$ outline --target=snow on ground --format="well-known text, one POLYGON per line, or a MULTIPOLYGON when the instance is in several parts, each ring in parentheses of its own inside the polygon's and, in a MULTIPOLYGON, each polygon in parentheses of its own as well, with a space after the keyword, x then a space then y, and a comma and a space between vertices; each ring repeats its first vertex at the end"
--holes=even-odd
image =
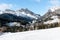
POLYGON ((0 40, 60 40, 60 27, 58 27, 56 28, 47 29, 39 30, 31 31, 23 32, 11 33, 6 33, 0 36, 0 40))

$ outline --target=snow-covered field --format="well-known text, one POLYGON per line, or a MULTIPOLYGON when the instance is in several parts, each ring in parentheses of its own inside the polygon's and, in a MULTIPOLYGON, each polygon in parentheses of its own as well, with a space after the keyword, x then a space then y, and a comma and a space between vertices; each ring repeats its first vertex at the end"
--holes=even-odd
POLYGON ((56 27, 56 28, 47 29, 39 30, 30 31, 24 32, 11 33, 6 33, 0 36, 0 40, 60 40, 60 27, 56 27))

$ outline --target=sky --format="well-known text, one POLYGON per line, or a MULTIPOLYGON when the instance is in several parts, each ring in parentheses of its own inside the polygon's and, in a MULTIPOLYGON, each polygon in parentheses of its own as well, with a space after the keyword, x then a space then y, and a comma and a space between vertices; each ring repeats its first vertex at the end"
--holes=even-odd
POLYGON ((0 10, 8 9, 17 10, 21 9, 22 8, 27 8, 33 12, 37 14, 40 14, 41 16, 45 14, 48 10, 48 9, 53 8, 54 8, 58 7, 56 8, 60 7, 59 3, 60 5, 60 0, 0 0, 0 10))

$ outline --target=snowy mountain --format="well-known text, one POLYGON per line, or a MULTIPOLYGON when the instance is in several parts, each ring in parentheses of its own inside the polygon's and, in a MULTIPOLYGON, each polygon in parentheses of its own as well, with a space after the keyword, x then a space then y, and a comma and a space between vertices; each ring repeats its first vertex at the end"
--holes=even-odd
POLYGON ((4 11, 0 10, 0 18, 2 22, 1 23, 2 23, 2 25, 4 25, 9 22, 10 23, 9 25, 15 22, 20 22, 21 24, 26 25, 27 24, 35 23, 37 19, 38 20, 40 18, 40 15, 39 14, 36 14, 29 10, 28 9, 24 9, 23 8, 19 10, 11 10, 11 9, 5 9, 4 11), (11 22, 11 23, 10 22, 11 22))
POLYGON ((0 40, 60 40, 60 27, 56 27, 56 28, 47 29, 41 30, 30 31, 24 32, 10 33, 2 33, 1 37, 0 35, 0 40))
POLYGON ((44 24, 47 24, 60 22, 59 19, 60 21, 60 8, 55 8, 57 9, 49 9, 47 13, 41 17, 41 20, 43 20, 44 24), (53 12, 53 10, 54 10, 54 11, 53 12))
POLYGON ((52 11, 52 12, 56 10, 60 9, 60 7, 53 7, 49 9, 52 11))
POLYGON ((27 9, 23 9, 22 7, 22 9, 14 11, 15 10, 7 9, 3 11, 0 10, 0 14, 10 14, 15 15, 21 18, 22 19, 23 17, 25 21, 25 19, 31 21, 39 19, 41 16, 38 14, 36 14, 31 11, 27 9))
POLYGON ((19 16, 13 14, 5 13, 4 14, 0 14, 0 22, 1 20, 2 24, 4 23, 5 24, 7 22, 19 22, 23 24, 24 24, 28 23, 32 21, 32 19, 19 16))
POLYGON ((49 18, 53 16, 60 16, 60 9, 56 9, 56 10, 52 12, 52 10, 50 8, 46 14, 42 16, 42 20, 43 20, 47 19, 48 21, 48 17, 49 18))
POLYGON ((23 9, 22 7, 22 9, 14 11, 15 10, 7 9, 3 10, 5 11, 0 10, 0 14, 9 13, 7 14, 12 14, 23 17, 34 19, 36 19, 40 18, 40 15, 38 14, 36 14, 26 8, 27 9, 23 9))
POLYGON ((36 19, 40 18, 40 15, 36 14, 31 11, 27 9, 25 9, 21 8, 23 9, 19 10, 16 11, 17 15, 18 16, 27 17, 32 19, 36 19))

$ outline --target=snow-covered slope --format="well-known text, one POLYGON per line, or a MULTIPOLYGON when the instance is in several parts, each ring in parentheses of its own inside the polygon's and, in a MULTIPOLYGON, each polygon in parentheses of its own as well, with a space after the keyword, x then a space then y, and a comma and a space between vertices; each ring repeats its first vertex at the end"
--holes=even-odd
POLYGON ((27 9, 22 9, 24 8, 21 9, 16 11, 17 15, 16 13, 17 16, 28 17, 33 19, 37 19, 41 16, 37 14, 36 14, 31 11, 27 9))
POLYGON ((49 20, 45 22, 44 23, 44 24, 48 24, 60 22, 60 18, 59 20, 58 16, 52 16, 51 18, 54 20, 49 20))
POLYGON ((5 33, 5 34, 0 36, 0 40, 60 40, 60 27, 56 27, 58 28, 53 28, 49 29, 39 30, 31 31, 23 32, 11 33, 5 33))
POLYGON ((19 13, 15 15, 19 16, 26 17, 37 19, 37 17, 28 13, 27 15, 26 12, 16 12, 19 13))

